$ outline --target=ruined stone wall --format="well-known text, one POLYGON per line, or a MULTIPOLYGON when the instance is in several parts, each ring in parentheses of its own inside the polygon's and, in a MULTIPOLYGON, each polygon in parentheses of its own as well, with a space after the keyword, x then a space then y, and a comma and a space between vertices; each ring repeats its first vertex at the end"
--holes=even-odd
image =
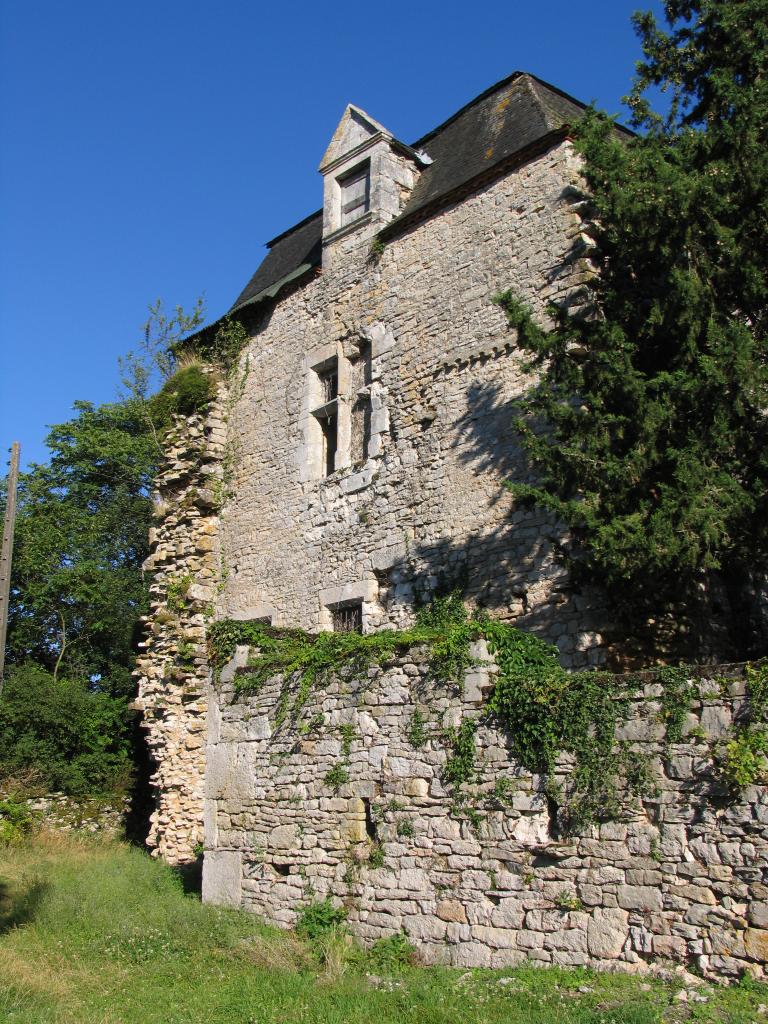
POLYGON ((568 666, 594 665, 601 661, 601 611, 594 596, 571 589, 556 556, 561 532, 542 510, 515 510, 502 481, 522 471, 522 458, 510 427, 515 401, 531 384, 503 313, 491 298, 511 287, 541 314, 547 302, 565 299, 591 272, 583 260, 582 225, 573 191, 579 167, 570 143, 564 143, 388 241, 382 254, 370 254, 370 238, 353 232, 325 249, 322 271, 260 314, 240 367, 242 391, 228 419, 228 499, 222 512, 222 547, 228 576, 216 611, 222 616, 269 617, 274 624, 329 629, 329 604, 362 598, 365 630, 412 622, 415 598, 428 596, 439 581, 464 583, 467 599, 492 609, 494 615, 556 641, 568 666), (366 456, 319 480, 314 470, 308 385, 312 365, 338 351, 353 369, 362 345, 370 345, 370 439, 366 456))
POLYGON ((164 439, 165 458, 157 479, 154 498, 156 525, 150 532, 150 555, 144 567, 151 575, 151 605, 135 673, 138 683, 137 707, 143 712, 143 725, 156 770, 151 780, 157 798, 147 844, 171 864, 194 861, 202 836, 208 670, 205 646, 205 623, 212 614, 221 574, 218 538, 218 518, 223 490, 223 475, 225 388, 220 385, 217 400, 207 414, 178 419, 172 432, 164 439))
MULTIPOLYGON (((282 684, 274 679, 253 696, 232 698, 236 665, 246 672, 247 650, 241 647, 210 702, 203 891, 206 901, 241 906, 285 927, 294 924, 301 907, 327 896, 346 907, 352 931, 366 942, 403 930, 429 961, 502 967, 523 962, 643 969, 648 961, 680 961, 710 976, 761 975, 768 950, 768 791, 752 785, 732 800, 716 779, 710 743, 727 734, 744 710, 744 679, 701 678, 679 744, 665 742, 659 686, 648 684, 632 706, 618 736, 647 757, 658 792, 640 801, 627 801, 620 818, 566 837, 558 835, 557 817, 543 793, 543 781, 510 759, 506 737, 485 721, 477 731, 477 782, 464 788, 462 799, 473 803, 476 815, 455 812, 456 788, 444 783, 445 728, 479 714, 493 666, 474 668, 461 693, 430 681, 425 656, 417 650, 384 668, 374 666, 361 676, 335 676, 313 692, 296 725, 275 725, 282 684), (424 715, 425 742, 414 748, 411 724, 415 709, 424 715), (335 790, 327 774, 340 765, 349 779, 335 790)), ((569 768, 561 763, 562 782, 569 768)))

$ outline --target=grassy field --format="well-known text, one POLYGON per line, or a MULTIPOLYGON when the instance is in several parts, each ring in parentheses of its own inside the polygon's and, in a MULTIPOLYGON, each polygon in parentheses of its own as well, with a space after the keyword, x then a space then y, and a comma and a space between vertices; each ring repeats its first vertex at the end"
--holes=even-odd
POLYGON ((499 972, 423 968, 397 962, 393 944, 366 955, 333 930, 311 940, 266 928, 249 915, 202 906, 195 896, 185 895, 176 874, 139 851, 115 842, 42 833, 20 846, 0 847, 0 1021, 27 1024, 317 1024, 438 1024, 647 1024, 691 1021, 724 1024, 751 1024, 762 1019, 768 989, 752 984, 699 990, 706 1001, 682 1003, 674 998, 682 986, 579 970, 527 969, 499 972))

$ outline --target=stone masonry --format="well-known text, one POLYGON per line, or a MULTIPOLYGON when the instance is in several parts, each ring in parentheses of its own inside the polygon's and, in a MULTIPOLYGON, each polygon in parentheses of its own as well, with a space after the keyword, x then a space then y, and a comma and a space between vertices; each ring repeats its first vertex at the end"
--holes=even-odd
POLYGON ((219 388, 219 399, 204 417, 179 418, 168 438, 164 468, 156 482, 155 505, 157 525, 150 532, 151 553, 145 568, 152 573, 151 604, 146 637, 135 667, 140 689, 136 707, 142 710, 148 745, 157 770, 151 780, 158 802, 151 818, 148 842, 156 854, 173 864, 192 861, 202 838, 208 673, 205 646, 205 622, 212 613, 221 569, 218 545, 218 512, 222 497, 225 388, 219 388))
POLYGON ((366 942, 403 930, 428 961, 467 966, 511 966, 525 961, 644 970, 649 961, 678 961, 711 976, 738 977, 745 969, 760 977, 768 952, 768 793, 763 786, 749 786, 734 800, 718 785, 710 745, 727 734, 744 709, 744 679, 699 678, 681 743, 665 743, 658 684, 646 684, 618 735, 648 757, 657 792, 641 801, 628 801, 620 818, 564 838, 559 834, 556 815, 542 792, 542 781, 510 759, 505 736, 483 719, 477 733, 477 782, 462 789, 479 814, 473 822, 455 808, 456 791, 442 780, 447 748, 442 733, 465 717, 477 717, 492 679, 492 664, 473 668, 463 687, 436 687, 428 674, 425 654, 418 649, 385 667, 373 667, 360 677, 341 673, 316 688, 297 723, 274 724, 283 680, 272 679, 254 696, 234 696, 235 672, 247 670, 247 648, 240 648, 212 696, 209 711, 203 899, 243 907, 286 927, 294 924, 300 907, 327 896, 346 908, 353 932, 366 942), (416 709, 424 716, 424 744, 414 748, 409 727, 416 709), (336 790, 325 776, 337 765, 345 765, 349 780, 336 790), (345 755, 342 725, 354 737, 345 755))
MULTIPOLYGON (((425 171, 426 158, 397 145, 380 125, 350 107, 324 156, 325 191, 322 266, 288 282, 275 297, 238 310, 251 336, 238 366, 209 416, 178 423, 158 480, 158 521, 151 537, 152 603, 144 652, 138 661, 139 701, 156 765, 157 807, 149 842, 170 861, 191 860, 200 838, 204 755, 205 678, 204 637, 206 616, 265 619, 275 625, 332 628, 334 610, 357 602, 365 631, 411 624, 417 601, 428 599, 437 586, 461 585, 469 602, 557 642, 566 664, 579 667, 601 663, 604 617, 594 596, 572 587, 557 557, 562 530, 541 510, 516 509, 502 482, 522 472, 522 457, 509 426, 515 401, 532 383, 494 294, 513 287, 543 316, 550 301, 569 301, 592 273, 581 209, 578 160, 563 133, 535 153, 373 249, 378 232, 392 224, 425 171), (369 145, 372 209, 356 223, 340 228, 335 175, 353 165, 369 145), (328 466, 320 418, 322 375, 330 365, 335 373, 335 452, 328 466), (190 588, 169 605, 166 594, 184 580, 190 588)), ((532 87, 522 80, 509 86, 527 95, 532 87)))

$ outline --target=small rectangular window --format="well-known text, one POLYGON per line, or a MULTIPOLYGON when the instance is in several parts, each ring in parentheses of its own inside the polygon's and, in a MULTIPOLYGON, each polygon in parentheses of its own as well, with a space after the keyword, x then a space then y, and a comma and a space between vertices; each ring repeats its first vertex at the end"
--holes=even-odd
POLYGON ((370 205, 370 165, 367 163, 339 180, 341 195, 341 223, 342 227, 358 219, 369 211, 370 205))
POLYGON ((362 633, 362 602, 351 602, 341 605, 339 605, 331 609, 332 617, 333 632, 362 633))

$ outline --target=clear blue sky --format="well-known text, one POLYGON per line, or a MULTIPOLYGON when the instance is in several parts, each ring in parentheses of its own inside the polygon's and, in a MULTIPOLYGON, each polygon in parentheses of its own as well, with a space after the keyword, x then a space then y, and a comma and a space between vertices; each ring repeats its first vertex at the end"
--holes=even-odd
POLYGON ((619 113, 641 50, 628 18, 635 8, 661 10, 660 0, 550 0, 546 2, 414 2, 407 4, 260 3, 246 0, 134 0, 124 5, 97 0, 0 0, 0 473, 11 439, 21 440, 24 461, 44 460, 46 426, 69 418, 74 399, 114 400, 118 356, 136 345, 150 300, 189 306, 203 294, 209 320, 227 309, 264 255, 263 243, 321 206, 320 159, 347 101, 361 106, 406 142, 415 140, 496 81, 516 70, 528 70, 583 100, 619 113))

